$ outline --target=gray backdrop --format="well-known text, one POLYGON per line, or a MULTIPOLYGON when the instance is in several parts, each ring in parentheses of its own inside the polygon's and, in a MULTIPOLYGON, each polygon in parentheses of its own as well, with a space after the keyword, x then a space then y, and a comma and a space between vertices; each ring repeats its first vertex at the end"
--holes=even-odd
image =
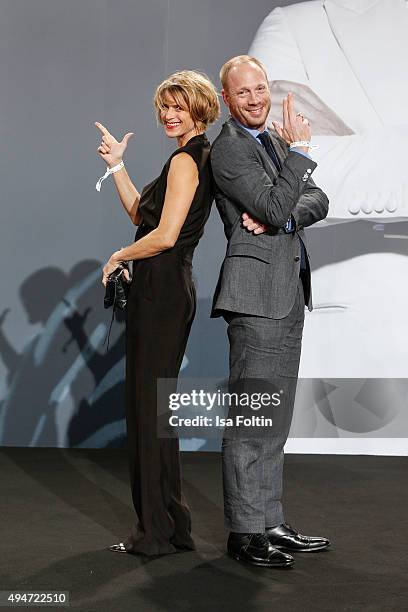
MULTIPOLYGON (((135 133, 124 158, 130 175, 140 188, 158 174, 173 145, 165 139, 155 120, 151 101, 156 85, 171 72, 184 68, 204 70, 219 87, 218 72, 225 59, 248 50, 260 23, 276 3, 267 0, 254 0, 250 5, 242 0, 155 0, 147 2, 124 0, 2 0, 0 26, 2 101, 0 105, 2 204, 2 296, 0 310, 0 444, 26 446, 115 446, 124 444, 123 371, 123 321, 115 321, 108 354, 102 346, 111 313, 102 309, 101 266, 114 250, 133 241, 134 229, 122 209, 111 180, 104 181, 101 193, 95 191, 95 182, 106 170, 96 151, 100 138, 93 121, 100 121, 118 137, 131 130, 135 133)), ((208 319, 210 305, 225 247, 223 230, 215 206, 195 256, 194 270, 199 301, 197 314, 183 366, 183 376, 225 379, 229 368, 224 321, 208 319)), ((363 249, 367 224, 355 224, 345 231, 338 226, 309 231, 309 241, 315 270, 334 255, 333 240, 345 241, 350 255, 363 249)), ((348 435, 373 435, 372 425, 339 424, 311 401, 309 409, 296 418, 297 436, 338 437, 340 428, 348 435), (319 427, 309 417, 312 408, 324 417, 319 427)), ((392 433, 379 431, 403 412, 399 409, 388 419, 381 404, 376 435, 406 435, 399 424, 392 433)), ((210 140, 219 132, 221 121, 209 131, 210 140)), ((390 248, 406 252, 396 240, 390 248)))

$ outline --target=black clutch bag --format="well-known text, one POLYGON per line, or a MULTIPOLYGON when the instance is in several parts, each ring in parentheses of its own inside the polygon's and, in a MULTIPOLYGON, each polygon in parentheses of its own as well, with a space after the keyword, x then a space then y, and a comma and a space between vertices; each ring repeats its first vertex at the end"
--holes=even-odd
POLYGON ((127 262, 122 262, 119 267, 108 276, 104 300, 104 305, 105 309, 112 307, 112 316, 107 334, 104 342, 107 346, 107 350, 108 352, 110 334, 116 308, 122 310, 126 310, 128 292, 129 290, 129 283, 123 278, 123 269, 129 270, 127 262))
POLYGON ((110 274, 107 281, 104 302, 104 306, 106 309, 112 306, 114 310, 117 308, 121 310, 125 310, 127 302, 127 298, 129 289, 129 283, 123 278, 123 269, 129 270, 127 262, 122 262, 120 266, 110 274))

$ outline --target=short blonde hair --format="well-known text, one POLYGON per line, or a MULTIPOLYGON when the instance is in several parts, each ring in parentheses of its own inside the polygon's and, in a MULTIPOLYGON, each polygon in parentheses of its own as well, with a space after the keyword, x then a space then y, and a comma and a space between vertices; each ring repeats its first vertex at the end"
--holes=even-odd
POLYGON ((246 55, 240 55, 232 58, 225 63, 222 67, 219 74, 221 82, 223 89, 227 89, 227 85, 228 77, 229 73, 232 68, 241 64, 248 64, 252 63, 259 67, 264 73, 267 81, 268 79, 266 68, 262 62, 256 58, 252 56, 246 55))
POLYGON ((195 125, 197 127, 206 129, 208 125, 214 122, 220 116, 220 106, 218 94, 213 84, 205 74, 196 71, 184 70, 175 73, 171 75, 160 84, 156 90, 153 100, 157 115, 158 121, 163 124, 161 114, 165 109, 165 100, 166 94, 170 94, 182 108, 186 108, 190 114, 195 125))

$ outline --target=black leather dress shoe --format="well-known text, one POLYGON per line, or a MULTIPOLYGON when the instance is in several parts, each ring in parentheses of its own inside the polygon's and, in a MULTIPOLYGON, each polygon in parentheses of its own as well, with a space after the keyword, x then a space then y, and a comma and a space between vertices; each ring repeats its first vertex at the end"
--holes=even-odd
POLYGON ((256 566, 269 567, 290 567, 294 562, 293 557, 278 550, 271 545, 266 537, 264 533, 256 534, 252 534, 230 533, 227 544, 228 554, 233 558, 256 566))
POLYGON ((322 550, 327 548, 331 544, 327 538, 315 536, 304 536, 299 533, 289 525, 285 523, 272 528, 267 528, 265 534, 268 540, 274 547, 292 552, 313 552, 322 550))
POLYGON ((127 551, 123 542, 120 543, 111 545, 110 547, 109 545, 109 550, 115 552, 126 553, 127 551))

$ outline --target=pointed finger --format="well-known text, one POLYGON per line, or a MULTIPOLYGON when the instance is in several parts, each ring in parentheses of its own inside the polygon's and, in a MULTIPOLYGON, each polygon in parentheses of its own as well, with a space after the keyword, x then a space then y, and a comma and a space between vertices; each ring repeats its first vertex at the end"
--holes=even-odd
POLYGON ((288 106, 288 102, 287 98, 284 98, 282 102, 283 110, 283 128, 284 130, 288 128, 289 124, 288 106))
POLYGON ((94 122, 95 126, 102 132, 102 134, 109 136, 110 134, 106 127, 102 124, 98 122, 94 122))
POLYGON ((290 122, 293 123, 296 119, 296 117, 294 109, 294 105, 293 94, 289 91, 288 98, 288 103, 287 107, 288 111, 288 117, 290 122))

